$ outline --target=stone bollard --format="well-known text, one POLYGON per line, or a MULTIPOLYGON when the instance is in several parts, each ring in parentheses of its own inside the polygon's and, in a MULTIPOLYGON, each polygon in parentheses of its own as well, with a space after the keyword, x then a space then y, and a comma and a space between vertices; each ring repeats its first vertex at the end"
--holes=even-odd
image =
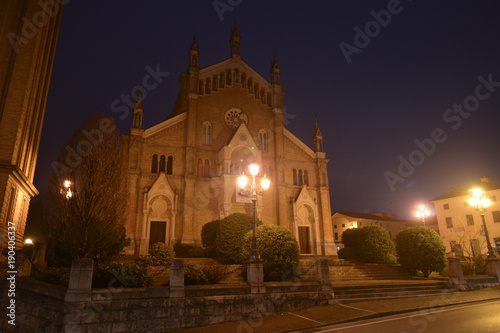
POLYGON ((170 298, 181 298, 185 297, 184 278, 184 259, 173 259, 171 263, 170 270, 170 280, 169 284, 170 292, 170 298))
POLYGON ((500 282, 500 259, 496 258, 486 258, 486 263, 487 273, 489 276, 493 276, 497 278, 498 282, 500 282))
POLYGON ((255 259, 250 259, 247 264, 247 283, 249 284, 252 294, 265 293, 266 289, 264 283, 263 260, 259 258, 255 259))
POLYGON ((333 290, 330 278, 329 268, 328 263, 328 259, 317 259, 315 263, 316 273, 316 280, 320 285, 320 290, 323 291, 329 291, 333 290))
POLYGON ((448 264, 449 276, 449 282, 453 285, 457 286, 461 285, 465 285, 467 283, 464 277, 462 267, 459 258, 455 257, 448 257, 447 260, 448 264))
POLYGON ((82 301, 91 301, 92 287, 93 261, 92 259, 85 258, 83 259, 77 259, 73 260, 70 273, 69 285, 65 297, 65 301, 69 302, 82 301))

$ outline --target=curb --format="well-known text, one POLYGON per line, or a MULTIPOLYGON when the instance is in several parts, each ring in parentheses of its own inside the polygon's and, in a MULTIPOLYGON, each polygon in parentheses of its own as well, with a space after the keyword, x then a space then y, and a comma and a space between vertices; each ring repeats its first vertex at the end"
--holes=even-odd
POLYGON ((315 330, 320 328, 329 326, 355 322, 365 320, 379 318, 394 315, 407 313, 440 308, 443 308, 451 306, 467 304, 483 302, 488 301, 493 301, 500 300, 500 297, 491 298, 482 300, 476 300, 472 301, 455 303, 439 305, 440 306, 432 306, 401 310, 387 311, 358 317, 337 322, 323 325, 313 326, 299 330, 293 330, 280 332, 283 333, 306 333, 315 332, 315 330))

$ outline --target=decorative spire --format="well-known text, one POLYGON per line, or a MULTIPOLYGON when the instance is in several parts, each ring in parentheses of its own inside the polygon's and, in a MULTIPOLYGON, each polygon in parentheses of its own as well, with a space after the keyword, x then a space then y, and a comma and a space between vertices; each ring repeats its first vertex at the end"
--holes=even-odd
POLYGON ((323 152, 323 137, 318 125, 317 120, 317 118, 315 118, 315 126, 313 132, 313 142, 315 146, 315 151, 318 152, 323 152))
POLYGON ((270 72, 271 76, 271 83, 275 83, 279 84, 280 82, 280 68, 276 59, 276 52, 274 52, 274 55, 273 60, 271 66, 270 72))
POLYGON ((231 57, 237 56, 241 56, 240 50, 241 40, 240 34, 237 28, 236 24, 236 20, 235 19, 234 26, 231 32, 230 43, 231 53, 231 57))
POLYGON ((142 93, 140 89, 139 91, 136 103, 134 107, 133 114, 133 128, 142 128, 143 109, 142 98, 142 93))
POLYGON ((189 52, 189 65, 194 67, 198 67, 199 50, 198 46, 196 42, 196 33, 194 33, 192 44, 191 44, 189 52))

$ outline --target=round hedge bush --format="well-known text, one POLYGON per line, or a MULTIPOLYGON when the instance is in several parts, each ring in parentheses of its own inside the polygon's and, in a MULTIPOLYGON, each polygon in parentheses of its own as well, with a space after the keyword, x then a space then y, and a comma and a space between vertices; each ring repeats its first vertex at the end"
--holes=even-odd
POLYGON ((396 238, 396 249, 401 266, 415 276, 419 270, 423 273, 424 277, 428 277, 432 271, 441 273, 446 266, 446 258, 445 254, 446 250, 442 239, 436 231, 427 227, 420 226, 406 229, 400 232, 396 238))
MULTIPOLYGON (((253 218, 251 215, 239 213, 234 213, 221 220, 220 221, 216 233, 215 247, 217 256, 225 259, 229 263, 239 264, 244 263, 247 259, 247 257, 241 257, 241 251, 244 237, 247 232, 253 229, 253 218)), ((257 220, 257 226, 263 223, 259 220, 257 220)))
MULTIPOLYGON (((257 228, 257 246, 260 257, 263 259, 264 277, 264 281, 281 281, 285 279, 289 279, 294 274, 299 263, 299 246, 293 234, 287 229, 281 226, 271 225, 262 225, 257 228)), ((251 254, 253 231, 248 231, 244 238, 241 256, 247 260, 251 254)))
POLYGON ((389 233, 382 227, 377 225, 360 228, 347 229, 342 235, 342 241, 345 246, 343 250, 339 252, 339 258, 348 259, 354 259, 366 262, 379 263, 396 263, 396 257, 392 254, 394 250, 394 244, 390 237, 389 233))
POLYGON ((216 238, 220 223, 220 220, 214 220, 216 221, 209 222, 204 225, 201 230, 202 245, 205 247, 207 256, 213 257, 216 256, 216 238))

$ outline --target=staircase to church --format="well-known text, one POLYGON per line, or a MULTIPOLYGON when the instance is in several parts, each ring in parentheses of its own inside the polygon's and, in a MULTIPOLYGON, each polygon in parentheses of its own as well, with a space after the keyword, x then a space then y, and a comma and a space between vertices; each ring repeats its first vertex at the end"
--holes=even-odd
MULTIPOLYGON (((330 277, 332 282, 339 281, 374 280, 403 280, 411 278, 410 274, 403 270, 400 265, 382 264, 365 263, 357 261, 332 258, 328 258, 330 277)), ((315 258, 302 256, 300 260, 301 279, 305 281, 310 281, 315 279, 315 258)))

